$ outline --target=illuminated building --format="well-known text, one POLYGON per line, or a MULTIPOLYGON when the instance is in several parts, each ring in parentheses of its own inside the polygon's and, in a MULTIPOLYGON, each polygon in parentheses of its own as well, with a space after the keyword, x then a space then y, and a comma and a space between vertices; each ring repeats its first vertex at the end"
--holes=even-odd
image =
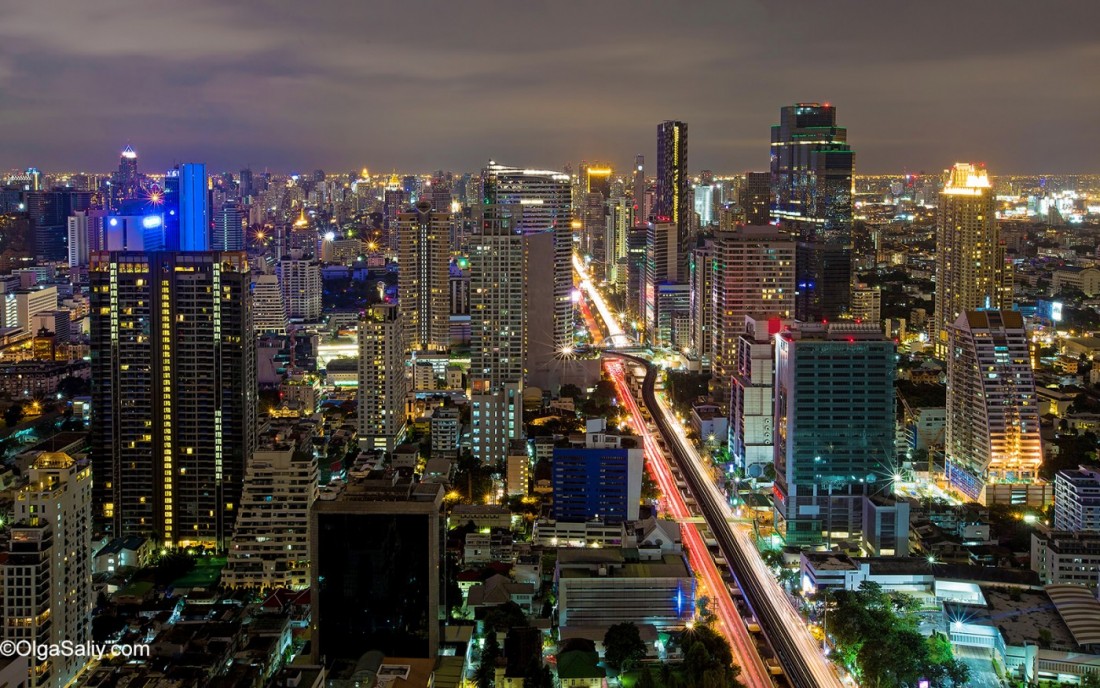
POLYGON ((936 356, 942 359, 948 354, 948 330, 966 310, 1011 308, 1011 273, 1006 269, 1004 247, 1000 240, 998 226, 995 216, 995 199, 987 172, 968 163, 957 163, 946 174, 938 208, 936 250, 935 330, 933 336, 936 356))
POLYGON ((638 520, 643 466, 643 457, 641 448, 633 448, 587 446, 583 448, 554 448, 552 465, 553 503, 552 518, 558 521, 583 522, 596 519, 609 524, 638 520))
POLYGON ((287 333, 288 317, 286 306, 278 277, 274 275, 258 275, 253 286, 254 326, 256 334, 273 333, 282 335, 287 333))
POLYGON ((441 211, 433 210, 430 201, 423 200, 398 216, 398 276, 399 298, 405 325, 405 346, 411 351, 447 351, 450 343, 450 239, 451 217, 449 207, 441 211))
MULTIPOLYGON (((91 641, 91 616, 94 605, 92 582, 92 475, 86 462, 77 462, 66 454, 43 452, 36 458, 28 473, 28 483, 16 493, 14 518, 7 553, 0 565, 0 579, 3 587, 2 606, 4 622, 0 635, 5 641, 29 641, 44 647, 60 647, 62 641, 78 644, 91 641)), ((45 660, 31 659, 34 666, 29 686, 59 688, 70 684, 83 667, 86 657, 53 656, 45 660)))
MULTIPOLYGON (((479 217, 471 243, 470 269, 471 283, 471 365, 470 370, 472 442, 473 455, 485 463, 495 464, 506 459, 509 443, 523 434, 522 395, 527 338, 527 322, 526 293, 528 284, 526 264, 525 238, 515 226, 519 209, 515 206, 486 205, 478 207, 479 217)), ((530 285, 541 288, 546 293, 545 285, 530 285)))
POLYGON ((310 509, 318 494, 318 465, 311 449, 297 452, 293 446, 281 446, 253 453, 246 471, 240 509, 221 582, 228 587, 267 590, 282 588, 300 590, 310 586, 308 536, 310 509))
POLYGON ((611 199, 608 208, 607 237, 607 261, 608 269, 605 277, 616 285, 616 289, 621 291, 625 285, 628 271, 626 261, 628 253, 628 236, 633 227, 634 214, 632 205, 629 199, 621 196, 611 199))
POLYGON ((360 447, 368 451, 383 451, 389 454, 401 443, 406 427, 405 401, 407 392, 405 347, 403 341, 405 330, 402 314, 394 304, 375 304, 365 309, 358 321, 358 432, 360 447))
POLYGON ((1042 457, 1038 400, 1029 354, 1027 334, 1022 316, 1016 311, 981 311, 967 310, 948 328, 947 411, 945 450, 947 477, 951 484, 970 499, 986 503, 989 489, 994 483, 1027 483, 1036 480, 1042 457))
POLYGON ((832 323, 802 323, 799 329, 780 333, 776 338, 775 417, 775 506, 777 527, 789 546, 812 546, 835 539, 857 537, 863 530, 863 497, 890 492, 891 480, 896 470, 894 392, 896 354, 893 342, 884 339, 878 324, 832 323))
POLYGON ((24 197, 28 216, 33 227, 35 256, 39 261, 50 262, 65 262, 68 258, 68 249, 66 244, 68 231, 68 218, 76 212, 90 210, 92 203, 92 192, 67 190, 35 191, 26 193, 24 197))
POLYGON ((688 155, 688 124, 680 121, 664 121, 657 128, 657 154, 656 195, 653 213, 659 223, 671 223, 676 227, 678 268, 679 274, 686 278, 690 253, 689 230, 692 223, 690 216, 693 212, 691 181, 687 171, 688 155))
POLYGON ((244 216, 241 208, 236 200, 228 200, 215 215, 213 223, 213 234, 212 249, 218 251, 239 251, 244 249, 244 216))
POLYGON ((76 211, 68 217, 67 223, 68 243, 68 267, 78 267, 88 265, 90 252, 106 249, 106 233, 107 211, 89 209, 82 211, 76 211))
POLYGON ((166 173, 164 181, 165 245, 168 250, 193 251, 211 250, 210 211, 209 196, 205 165, 201 163, 183 163, 166 173))
POLYGON ((752 478, 761 478, 767 466, 774 462, 774 359, 775 349, 774 336, 791 324, 777 315, 746 315, 743 331, 737 338, 736 351, 736 368, 732 378, 729 431, 729 452, 734 464, 752 478))
POLYGON ((311 510, 310 546, 312 619, 311 638, 313 662, 343 660, 356 663, 368 647, 391 657, 436 659, 439 650, 442 610, 460 604, 460 600, 446 600, 446 588, 440 585, 444 543, 441 509, 445 490, 438 484, 353 477, 344 488, 321 494, 311 510))
POLYGON ((634 219, 634 226, 644 228, 649 219, 649 208, 646 207, 646 182, 644 170, 644 155, 636 155, 635 166, 633 177, 632 196, 634 219))
POLYGON ((794 297, 795 244, 774 226, 741 226, 734 231, 719 231, 715 233, 711 279, 712 333, 712 363, 714 399, 725 406, 730 400, 731 380, 737 369, 738 336, 744 331, 746 316, 755 313, 776 314, 785 319, 792 316, 794 297))
POLYGON ((604 200, 611 197, 611 181, 614 169, 609 164, 597 162, 591 163, 584 162, 580 166, 580 174, 583 185, 582 193, 600 193, 604 200))
POLYGON ((681 273, 682 266, 686 271, 687 261, 681 261, 677 225, 671 222, 651 223, 647 226, 644 293, 645 338, 652 346, 682 348, 690 346, 691 338, 690 315, 690 286, 687 281, 687 273, 681 273))
POLYGON ((289 318, 307 322, 316 322, 321 318, 323 289, 320 266, 317 261, 309 258, 303 258, 300 251, 292 251, 290 256, 283 259, 277 265, 278 280, 283 292, 283 299, 289 318))
POLYGON ((482 172, 482 200, 484 205, 519 205, 521 213, 512 213, 515 232, 526 235, 551 231, 553 235, 552 290, 554 322, 552 343, 547 347, 553 351, 561 351, 573 346, 573 273, 572 268, 571 185, 569 176, 559 172, 508 167, 491 162, 482 172))
POLYGON ((586 256, 590 262, 589 268, 594 279, 598 281, 604 279, 608 271, 607 220, 603 193, 595 192, 584 193, 581 205, 581 228, 580 243, 582 254, 586 256))
POLYGON ((253 181, 253 173, 250 168, 240 169, 239 178, 239 192, 240 200, 245 204, 250 203, 251 198, 255 192, 253 181))
POLYGON ((877 323, 881 321, 881 287, 872 287, 860 282, 852 288, 852 301, 850 316, 855 320, 863 322, 877 323))
POLYGON ((1094 467, 1082 465, 1077 469, 1059 471, 1055 477, 1055 491, 1053 529, 1073 532, 1084 531, 1100 531, 1100 470, 1094 467))
POLYGON ((837 318, 847 311, 850 297, 852 201, 855 154, 847 143, 846 128, 836 126, 836 109, 828 104, 801 103, 781 108, 780 123, 771 128, 771 179, 774 193, 771 211, 772 220, 797 235, 796 282, 798 291, 795 303, 795 318, 805 321, 837 318))
POLYGON ((709 369, 714 340, 712 329, 714 321, 713 292, 712 282, 714 273, 712 264, 714 255, 713 242, 708 241, 705 245, 697 246, 692 252, 690 264, 690 311, 692 334, 692 353, 700 362, 703 369, 709 369))
POLYGON ((243 254, 204 252, 158 253, 100 252, 92 255, 90 270, 92 397, 91 450, 97 521, 111 537, 153 536, 169 547, 199 543, 223 548, 228 545, 237 511, 246 460, 255 448, 257 381, 249 265, 243 254))

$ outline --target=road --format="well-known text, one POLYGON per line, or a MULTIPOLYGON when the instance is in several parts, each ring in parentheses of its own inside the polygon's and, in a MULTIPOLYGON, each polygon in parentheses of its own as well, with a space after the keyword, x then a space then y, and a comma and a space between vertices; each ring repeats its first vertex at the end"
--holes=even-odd
POLYGON ((602 318, 608 333, 608 343, 613 347, 626 347, 632 344, 630 338, 619 325, 618 318, 613 314, 600 293, 591 282, 582 260, 577 253, 573 253, 573 268, 580 278, 580 288, 587 293, 602 318))
POLYGON ((650 431, 626 379, 627 374, 623 362, 612 358, 615 354, 610 354, 604 365, 616 389, 618 397, 630 414, 633 425, 642 439, 647 469, 661 491, 666 512, 681 523, 682 538, 693 570, 701 580, 706 594, 711 600, 718 622, 718 629, 730 644, 735 661, 742 669, 740 680, 751 688, 772 686, 773 682, 738 611, 720 571, 714 561, 696 525, 688 520, 694 515, 688 506, 661 448, 650 431))

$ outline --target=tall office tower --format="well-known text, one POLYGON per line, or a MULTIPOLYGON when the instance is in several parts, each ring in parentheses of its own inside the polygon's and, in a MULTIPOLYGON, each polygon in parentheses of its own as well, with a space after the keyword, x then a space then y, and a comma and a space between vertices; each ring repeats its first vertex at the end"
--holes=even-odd
POLYGON ((284 588, 300 590, 310 586, 308 533, 310 508, 318 495, 318 466, 311 447, 303 451, 292 445, 282 445, 253 453, 247 467, 240 508, 221 581, 226 587, 265 590, 284 588))
POLYGON ((582 193, 600 193, 605 199, 611 197, 611 181, 613 173, 613 169, 611 165, 599 162, 590 163, 584 162, 580 166, 580 175, 583 186, 582 193))
POLYGON ((777 314, 782 318, 791 318, 794 302, 795 244, 789 237, 773 226, 744 226, 728 232, 717 232, 714 239, 713 286, 713 342, 712 365, 715 400, 724 405, 730 401, 731 378, 736 372, 738 339, 746 323, 745 316, 755 313, 777 314))
POLYGON ((638 520, 643 468, 643 452, 641 448, 629 447, 593 447, 580 448, 557 448, 553 450, 552 479, 555 498, 552 513, 555 520, 569 522, 584 522, 598 519, 606 523, 619 523, 638 520))
POLYGON ((376 650, 389 657, 435 659, 439 650, 442 607, 448 609, 461 600, 445 600, 446 590, 441 584, 441 564, 444 552, 443 520, 440 515, 445 490, 441 484, 372 479, 354 477, 337 495, 315 501, 311 513, 310 543, 312 620, 311 637, 313 663, 343 661, 355 665, 367 650, 376 650))
MULTIPOLYGON (((16 493, 14 518, 6 557, 0 564, 0 582, 4 594, 0 603, 5 622, 0 629, 0 638, 6 641, 31 641, 42 647, 60 647, 63 640, 78 644, 91 641, 91 615, 94 605, 92 582, 92 475, 86 462, 77 462, 66 454, 44 452, 37 457, 28 472, 28 483, 16 493)), ((69 684, 81 670, 87 657, 53 656, 47 658, 32 658, 33 670, 28 686, 60 688, 69 684)))
POLYGON ((215 216, 213 224, 213 234, 212 249, 218 251, 239 251, 245 249, 244 218, 241 206, 236 200, 230 200, 225 202, 215 216))
POLYGON ((644 330, 644 324, 646 316, 646 284, 648 226, 633 227, 627 234, 626 279, 625 291, 626 295, 627 313, 636 335, 639 330, 644 330))
POLYGON ((763 477, 766 467, 774 463, 774 428, 775 335, 789 327, 791 322, 778 315, 754 314, 745 316, 744 332, 737 337, 736 354, 736 368, 732 378, 729 431, 729 453, 734 464, 752 478, 763 477))
POLYGON ((166 249, 174 251, 205 251, 211 249, 211 228, 210 203, 205 165, 201 163, 182 163, 166 173, 164 183, 165 237, 166 249))
POLYGON ((873 287, 863 283, 857 283, 852 290, 852 302, 850 314, 853 319, 864 322, 879 323, 881 319, 881 287, 873 287))
POLYGON ((574 342, 573 338, 572 265, 571 191, 569 175, 558 172, 507 167, 491 162, 482 172, 482 203, 486 205, 520 205, 522 212, 513 216, 516 231, 524 235, 552 230, 554 239, 553 284, 554 339, 551 347, 555 352, 570 349, 574 342))
POLYGON ((384 246, 390 251, 396 253, 398 249, 398 216, 409 206, 410 198, 408 193, 395 184, 397 176, 393 176, 384 191, 383 200, 383 231, 385 239, 384 246))
POLYGON ((715 211, 715 186, 712 184, 697 184, 692 186, 693 202, 693 210, 698 217, 699 227, 708 227, 717 222, 715 211))
POLYGON ((620 290, 625 286, 627 269, 626 264, 626 259, 628 252, 628 236, 633 226, 633 206, 629 199, 619 196, 611 199, 608 208, 606 239, 607 261, 608 269, 606 277, 616 285, 616 289, 620 290))
POLYGON ((1033 373, 1030 363, 1027 334, 1022 317, 1017 311, 979 311, 967 310, 948 328, 947 407, 945 446, 947 477, 951 484, 968 497, 984 503, 987 497, 987 486, 996 483, 1026 483, 1035 479, 1042 460, 1038 404, 1033 373))
POLYGON ((647 188, 644 169, 644 155, 637 155, 635 161, 635 165, 633 177, 632 194, 634 217, 634 226, 644 228, 649 220, 646 205, 646 192, 647 188))
POLYGON ((160 539, 168 547, 200 544, 227 547, 238 508, 245 465, 255 446, 257 384, 250 267, 242 253, 189 252, 169 253, 102 252, 93 254, 90 267, 92 407, 91 441, 97 518, 112 536, 148 535, 160 539))
POLYGON ((405 330, 402 314, 394 304, 376 304, 365 308, 358 322, 358 432, 360 445, 364 450, 391 453, 403 439, 406 425, 405 400, 408 389, 404 340, 405 330))
POLYGON ((27 214, 33 226, 35 256, 38 260, 46 262, 63 262, 68 260, 67 235, 68 218, 78 211, 85 211, 92 207, 92 192, 67 190, 29 192, 24 195, 27 214))
POLYGON ((957 163, 946 173, 938 207, 937 232, 935 318, 934 346, 937 357, 944 359, 950 352, 947 345, 948 330, 965 311, 977 309, 1006 309, 1011 307, 1011 273, 1006 270, 1004 249, 995 216, 995 199, 987 171, 967 163, 957 163))
POLYGON ((138 197, 140 179, 138 171, 137 155, 131 146, 127 145, 120 154, 120 161, 117 171, 111 175, 109 200, 111 208, 117 208, 121 201, 138 197))
POLYGON ((241 202, 247 204, 251 202, 251 197, 255 194, 256 190, 253 183, 253 174, 252 170, 248 168, 243 168, 239 174, 239 195, 241 202))
POLYGON ((771 128, 771 177, 774 193, 771 217, 798 236, 796 275, 798 292, 795 305, 795 318, 805 321, 837 318, 848 310, 851 285, 851 239, 854 154, 847 142, 846 128, 837 126, 835 108, 827 104, 801 103, 781 108, 780 123, 771 128))
POLYGON ((581 208, 581 251, 588 258, 594 279, 599 280, 604 279, 607 273, 607 245, 606 241, 607 227, 606 212, 603 193, 598 192, 589 192, 584 195, 581 208))
POLYGON ((744 224, 761 226, 769 223, 771 195, 771 174, 767 172, 747 172, 738 193, 738 204, 744 215, 744 224))
POLYGON ((690 316, 690 286, 687 280, 687 274, 681 272, 681 266, 687 264, 679 257, 680 249, 677 224, 669 223, 648 223, 647 232, 644 295, 645 305, 645 339, 651 346, 680 348, 689 347, 691 339, 690 316))
POLYGON ((300 251, 293 251, 291 256, 283 258, 277 265, 278 280, 283 292, 283 298, 289 318, 309 322, 319 321, 322 313, 322 285, 320 265, 316 260, 303 258, 300 251))
POLYGON ((107 211, 89 209, 82 211, 75 211, 67 220, 68 246, 68 261, 69 267, 79 267, 88 265, 91 252, 106 249, 106 233, 107 211))
POLYGON ((713 296, 713 242, 708 241, 704 244, 696 247, 692 252, 690 264, 690 312, 692 327, 692 353, 700 362, 703 369, 710 369, 713 346, 714 301, 713 296))
POLYGON ((680 121, 664 121, 657 128, 657 167, 655 207, 653 213, 656 217, 656 222, 665 223, 671 222, 676 228, 679 266, 679 273, 686 278, 690 251, 690 229, 693 223, 693 204, 691 190, 691 180, 688 174, 688 124, 680 121))
POLYGON ((283 294, 278 277, 274 275, 257 275, 253 287, 254 330, 258 334, 272 333, 279 334, 286 334, 288 326, 288 316, 283 294))
POLYGON ((434 210, 430 201, 423 200, 398 216, 399 301, 406 329, 405 344, 411 351, 446 351, 450 343, 450 306, 449 299, 451 246, 450 241, 451 214, 449 208, 434 210))
POLYGON ((494 464, 505 460, 510 440, 519 438, 523 430, 522 413, 522 395, 527 338, 526 292, 527 288, 525 237, 517 231, 516 224, 520 210, 515 206, 487 205, 478 207, 480 218, 476 224, 470 259, 471 291, 471 366, 470 370, 472 441, 473 455, 485 463, 494 464))
POLYGON ((834 323, 803 323, 800 331, 783 331, 776 338, 775 418, 775 506, 778 528, 790 546, 810 546, 840 538, 848 538, 862 531, 863 497, 889 492, 895 465, 894 373, 896 356, 894 342, 885 340, 877 324, 834 323))

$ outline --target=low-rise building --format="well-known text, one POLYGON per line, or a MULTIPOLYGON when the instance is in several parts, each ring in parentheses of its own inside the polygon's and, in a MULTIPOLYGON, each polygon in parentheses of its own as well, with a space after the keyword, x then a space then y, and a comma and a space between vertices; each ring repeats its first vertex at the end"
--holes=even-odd
POLYGON ((497 529, 487 533, 481 532, 467 533, 464 544, 464 551, 463 562, 468 566, 486 564, 492 562, 503 562, 510 563, 513 559, 513 537, 511 532, 507 530, 497 529))
POLYGON ((610 524, 600 521, 574 522, 539 519, 533 524, 532 543, 538 547, 584 547, 623 546, 628 545, 626 528, 623 523, 610 524))
POLYGON ((492 528, 508 529, 511 525, 511 512, 506 506, 496 505, 472 505, 460 504, 453 507, 450 514, 450 522, 453 527, 458 527, 472 522, 477 530, 492 528))
POLYGON ((1074 583, 1095 588, 1100 580, 1100 532, 1081 531, 1077 532, 1054 530, 1041 525, 1032 532, 1030 565, 1032 570, 1038 573, 1044 584, 1074 583))
POLYGON ((134 536, 126 538, 117 538, 106 544, 94 555, 93 566, 94 573, 114 573, 125 568, 141 568, 151 565, 156 554, 156 548, 152 539, 138 536, 134 536))
POLYGON ((1081 466, 1077 469, 1060 471, 1055 475, 1055 487, 1053 527, 1057 530, 1076 532, 1085 530, 1100 531, 1100 471, 1093 467, 1081 466))

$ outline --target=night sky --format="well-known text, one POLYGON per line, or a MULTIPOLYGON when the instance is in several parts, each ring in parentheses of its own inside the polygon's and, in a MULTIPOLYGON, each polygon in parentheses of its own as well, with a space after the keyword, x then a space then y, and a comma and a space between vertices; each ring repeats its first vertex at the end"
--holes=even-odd
POLYGON ((720 0, 701 2, 610 0, 539 2, 324 0, 229 2, 222 0, 18 2, 6 0, 0 4, 0 168, 107 170, 117 165, 118 151, 128 142, 139 152, 141 169, 158 172, 179 161, 204 161, 213 169, 301 170, 477 170, 491 157, 503 163, 555 168, 587 158, 627 167, 638 152, 653 160, 657 122, 680 118, 690 125, 690 168, 729 172, 767 168, 769 128, 782 105, 802 101, 830 101, 849 132, 859 172, 940 171, 956 160, 984 161, 993 173, 1100 172, 1100 1, 1060 1, 720 0))

